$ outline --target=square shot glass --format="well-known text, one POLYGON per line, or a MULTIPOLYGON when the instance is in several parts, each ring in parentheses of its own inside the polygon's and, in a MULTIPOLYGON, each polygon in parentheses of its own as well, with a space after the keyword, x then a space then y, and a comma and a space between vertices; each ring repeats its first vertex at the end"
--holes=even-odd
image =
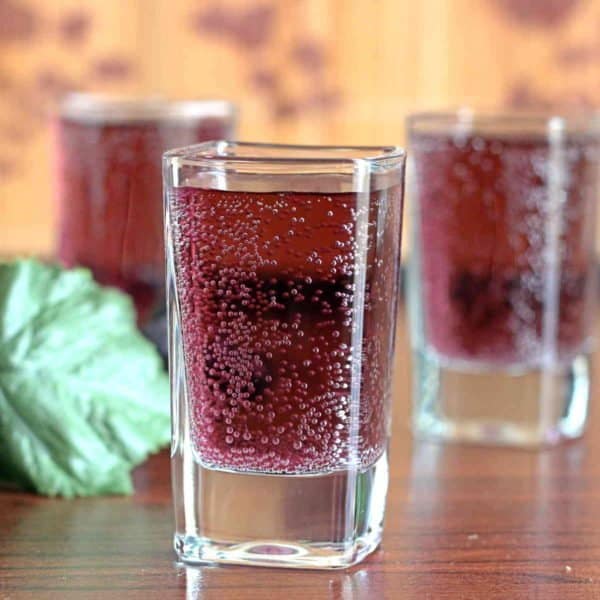
POLYGON ((139 326, 164 349, 166 345, 164 282, 163 214, 161 187, 161 156, 167 149, 234 135, 236 113, 233 105, 223 100, 169 100, 158 97, 137 97, 82 93, 67 94, 61 104, 54 123, 55 141, 55 174, 58 210, 57 257, 68 266, 82 265, 90 268, 98 282, 120 288, 131 296, 136 306, 139 326))
POLYGON ((411 202, 414 210, 409 289, 414 367, 414 429, 418 436, 453 440, 535 447, 582 435, 588 412, 590 362, 596 295, 595 213, 599 190, 599 121, 583 115, 571 118, 550 115, 494 114, 465 112, 413 115, 408 122, 412 162, 411 202))
POLYGON ((166 152, 164 170, 169 340, 173 425, 172 465, 176 526, 174 543, 177 554, 185 562, 211 562, 309 568, 342 568, 362 560, 381 540, 388 475, 387 449, 390 421, 390 390, 397 303, 405 154, 397 147, 353 147, 284 146, 216 141, 166 152))

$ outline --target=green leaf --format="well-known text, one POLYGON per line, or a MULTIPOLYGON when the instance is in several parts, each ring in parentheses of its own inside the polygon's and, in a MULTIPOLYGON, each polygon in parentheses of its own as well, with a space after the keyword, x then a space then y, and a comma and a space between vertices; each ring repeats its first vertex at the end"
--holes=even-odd
POLYGON ((170 434, 167 378, 158 352, 136 329, 134 307, 126 295, 116 290, 99 286, 85 269, 65 270, 33 260, 20 260, 10 263, 0 263, 0 483, 36 491, 41 494, 66 497, 132 493, 131 469, 168 442, 170 434))

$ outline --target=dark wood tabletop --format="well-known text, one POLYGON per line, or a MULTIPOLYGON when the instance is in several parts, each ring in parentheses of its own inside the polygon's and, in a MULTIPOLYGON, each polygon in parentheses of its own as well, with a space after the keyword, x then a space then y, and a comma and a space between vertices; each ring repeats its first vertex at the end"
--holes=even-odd
POLYGON ((386 528, 382 547, 363 563, 347 571, 314 572, 238 567, 186 567, 176 564, 171 548, 172 522, 168 452, 153 457, 136 471, 134 496, 68 501, 7 492, 0 494, 0 600, 35 599, 155 599, 181 598, 206 600, 301 599, 376 599, 421 600, 425 599, 504 600, 600 599, 600 430, 597 410, 593 410, 585 439, 540 452, 414 442, 409 431, 410 395, 410 363, 405 328, 401 323, 395 376, 394 427, 391 448, 391 485, 388 499, 386 528))

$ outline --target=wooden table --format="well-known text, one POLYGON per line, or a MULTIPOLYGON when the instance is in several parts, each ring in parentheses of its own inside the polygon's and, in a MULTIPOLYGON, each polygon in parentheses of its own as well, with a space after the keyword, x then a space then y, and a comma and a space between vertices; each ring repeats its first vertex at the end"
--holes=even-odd
POLYGON ((136 494, 127 498, 103 498, 72 501, 50 500, 24 494, 0 493, 0 600, 28 598, 45 599, 181 598, 209 600, 260 599, 396 599, 400 600, 447 599, 475 600, 551 599, 600 599, 600 432, 597 411, 593 411, 586 439, 539 453, 511 450, 414 443, 409 432, 410 368, 406 337, 401 324, 395 386, 395 421, 391 453, 391 487, 388 499, 386 531, 382 548, 360 565, 348 571, 317 572, 231 567, 186 568, 175 564, 171 546, 172 525, 168 453, 154 457, 135 472, 136 494))

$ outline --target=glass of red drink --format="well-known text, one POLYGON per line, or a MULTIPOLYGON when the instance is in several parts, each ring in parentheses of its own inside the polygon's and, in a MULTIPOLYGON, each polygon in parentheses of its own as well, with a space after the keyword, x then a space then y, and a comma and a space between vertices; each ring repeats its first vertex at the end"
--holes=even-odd
POLYGON ((599 126, 590 118, 564 118, 551 116, 478 114, 467 111, 455 114, 422 114, 408 118, 413 167, 414 232, 411 258, 410 295, 415 372, 414 383, 415 402, 414 427, 421 436, 527 446, 537 446, 581 435, 586 422, 589 392, 589 361, 596 296, 595 213, 599 190, 599 126))
POLYGON ((176 516, 175 549, 182 560, 315 568, 343 567, 358 562, 380 543, 387 485, 387 447, 390 417, 390 389, 397 299, 403 188, 404 152, 396 147, 347 148, 248 144, 219 141, 168 152, 164 158, 168 302, 173 415, 173 475, 176 516))
POLYGON ((161 156, 167 149, 232 135, 235 115, 232 105, 224 101, 203 100, 193 101, 169 101, 158 98, 133 98, 71 93, 62 103, 56 123, 56 172, 59 218, 57 255, 67 266, 80 265, 89 267, 97 280, 104 284, 119 287, 131 295, 135 303, 140 325, 154 333, 157 341, 165 340, 163 216, 161 189, 161 156))

